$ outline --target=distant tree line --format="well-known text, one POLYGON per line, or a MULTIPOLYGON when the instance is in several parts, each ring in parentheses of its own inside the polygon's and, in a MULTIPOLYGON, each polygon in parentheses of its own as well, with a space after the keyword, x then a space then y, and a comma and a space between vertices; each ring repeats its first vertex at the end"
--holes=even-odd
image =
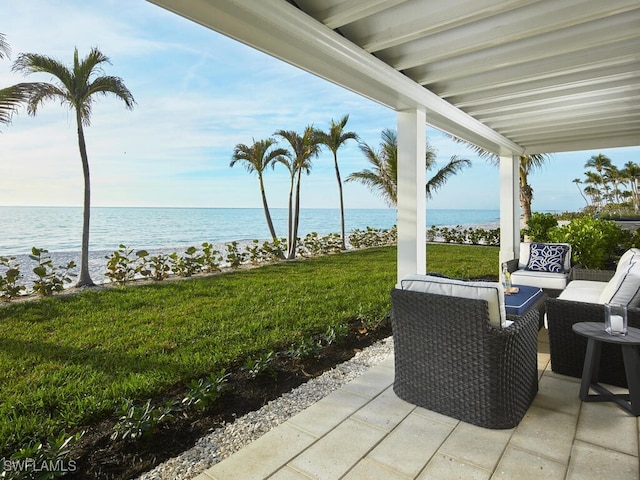
POLYGON ((584 165, 586 169, 584 181, 578 178, 573 180, 587 205, 600 209, 614 206, 622 208, 630 207, 634 212, 638 212, 640 205, 640 201, 638 189, 638 178, 640 178, 640 165, 631 161, 627 162, 621 169, 614 165, 611 159, 605 155, 600 153, 591 157, 584 165), (581 190, 580 185, 585 185, 581 190))

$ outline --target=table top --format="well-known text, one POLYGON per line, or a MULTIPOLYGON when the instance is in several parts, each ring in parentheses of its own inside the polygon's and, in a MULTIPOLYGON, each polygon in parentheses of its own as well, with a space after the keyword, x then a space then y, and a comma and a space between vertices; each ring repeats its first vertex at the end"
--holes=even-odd
POLYGON ((632 327, 628 327, 628 334, 625 336, 612 335, 606 332, 604 328, 604 322, 581 322, 573 325, 572 327, 573 331, 580 335, 590 338, 594 338, 600 341, 624 345, 636 345, 640 346, 640 329, 632 327))

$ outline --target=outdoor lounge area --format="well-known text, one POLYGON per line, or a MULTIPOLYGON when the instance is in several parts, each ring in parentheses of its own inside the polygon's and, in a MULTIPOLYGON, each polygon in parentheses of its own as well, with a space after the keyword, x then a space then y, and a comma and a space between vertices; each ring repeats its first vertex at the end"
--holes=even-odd
POLYGON ((399 479, 553 479, 582 480, 610 478, 636 480, 640 475, 640 418, 629 415, 612 403, 582 403, 579 398, 580 380, 551 372, 547 330, 541 329, 538 338, 538 362, 539 390, 523 419, 516 428, 495 430, 478 427, 413 405, 399 399, 393 392, 394 364, 391 357, 249 445, 198 476, 198 480, 236 479, 241 471, 243 479, 399 479))

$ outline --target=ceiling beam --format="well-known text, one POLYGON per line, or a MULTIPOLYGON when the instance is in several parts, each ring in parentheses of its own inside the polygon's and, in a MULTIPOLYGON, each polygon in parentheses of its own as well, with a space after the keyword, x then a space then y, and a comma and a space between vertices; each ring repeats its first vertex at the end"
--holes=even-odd
POLYGON ((340 4, 334 5, 313 15, 319 21, 332 29, 336 29, 348 24, 403 3, 408 0, 353 0, 348 2, 344 2, 340 4))

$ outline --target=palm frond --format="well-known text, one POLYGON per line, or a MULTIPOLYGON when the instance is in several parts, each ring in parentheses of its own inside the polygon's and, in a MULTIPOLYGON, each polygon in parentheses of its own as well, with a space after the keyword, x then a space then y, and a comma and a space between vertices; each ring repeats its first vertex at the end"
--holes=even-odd
POLYGON ((459 158, 456 156, 452 156, 447 164, 436 172, 437 173, 426 182, 426 195, 428 199, 431 199, 433 194, 443 186, 450 178, 458 173, 463 169, 471 165, 471 161, 468 159, 459 158))
POLYGON ((4 34, 0 33, 0 59, 5 58, 9 58, 11 53, 11 50, 9 45, 4 34))

